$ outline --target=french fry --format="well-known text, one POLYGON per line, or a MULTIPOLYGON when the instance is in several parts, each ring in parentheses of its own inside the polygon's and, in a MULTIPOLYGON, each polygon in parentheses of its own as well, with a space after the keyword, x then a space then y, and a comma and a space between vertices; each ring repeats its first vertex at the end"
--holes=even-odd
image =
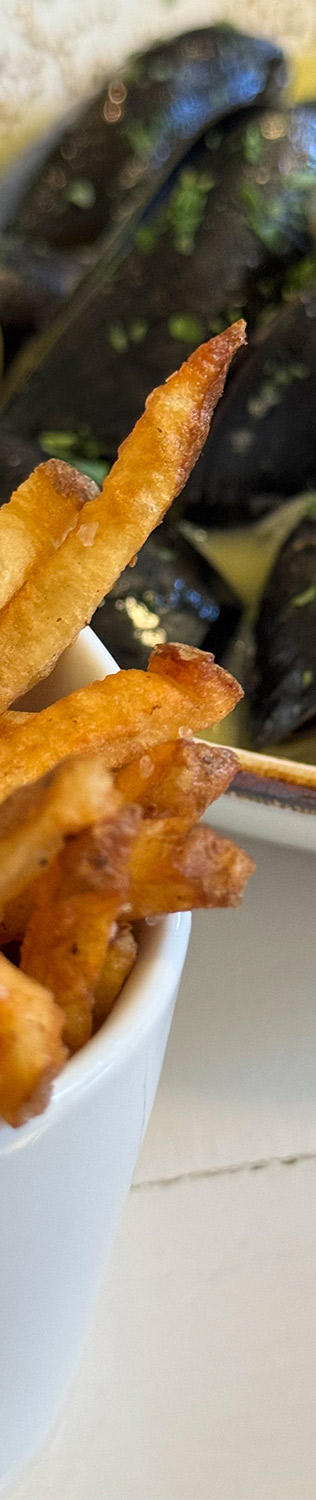
POLYGON ((23 1123, 31 1116, 42 1112, 48 1102, 53 1080, 66 1059, 66 1051, 61 1039, 63 1016, 49 991, 28 978, 0 953, 0 1115, 13 1127, 23 1123))
POLYGON ((242 694, 242 690, 231 676, 215 664, 211 654, 188 650, 186 657, 182 655, 182 647, 174 645, 172 661, 174 673, 178 654, 180 666, 180 682, 168 679, 170 656, 165 658, 165 674, 156 668, 159 659, 161 668, 164 659, 154 654, 155 668, 153 672, 151 656, 147 671, 129 670, 108 677, 76 692, 36 714, 29 715, 24 723, 14 726, 2 736, 0 718, 0 801, 17 787, 43 775, 71 753, 102 753, 103 764, 108 769, 117 769, 144 750, 176 736, 188 724, 194 732, 199 732, 231 711, 242 694), (194 675, 194 694, 191 685, 192 671, 194 675))
POLYGON ((140 808, 124 808, 121 812, 69 841, 37 886, 33 911, 23 944, 21 958, 22 970, 50 989, 63 1012, 63 1040, 71 1052, 77 1051, 91 1036, 94 994, 102 969, 113 922, 129 890, 128 866, 131 846, 141 819, 140 808))
POLYGON ((8 904, 13 902, 55 856, 61 848, 66 837, 90 826, 97 819, 116 810, 120 800, 113 787, 112 781, 99 759, 75 755, 37 782, 21 788, 0 804, 0 918, 8 904))
POLYGON ((234 353, 246 339, 243 320, 196 351, 175 375, 147 399, 145 412, 124 445, 102 491, 67 466, 54 460, 40 466, 0 513, 0 807, 0 944, 8 944, 8 959, 0 952, 0 1114, 14 1126, 46 1107, 53 1079, 68 1055, 84 1045, 106 1019, 135 961, 138 946, 130 922, 196 907, 237 906, 254 864, 247 854, 206 827, 192 825, 229 784, 239 767, 232 751, 196 741, 193 737, 229 713, 243 694, 238 684, 203 651, 169 642, 152 652, 147 671, 125 671, 75 692, 39 713, 24 713, 23 694, 48 674, 58 657, 73 640, 181 490, 201 450, 234 353), (22 697, 21 711, 6 711, 22 697))
POLYGON ((102 968, 96 987, 93 1008, 93 1032, 98 1031, 111 1011, 120 992, 135 963, 137 955, 137 943, 130 926, 120 927, 109 943, 105 956, 102 968))
POLYGON ((16 731, 21 729, 23 725, 28 723, 33 715, 28 711, 19 711, 11 709, 0 715, 0 728, 1 742, 9 747, 9 743, 12 735, 14 736, 16 731))
POLYGON ((53 459, 39 465, 12 495, 10 501, 2 506, 0 512, 0 610, 5 606, 17 590, 21 588, 35 563, 49 555, 53 549, 61 546, 69 532, 75 527, 78 515, 83 505, 98 493, 98 487, 87 477, 60 461, 53 459))
POLYGON ((33 909, 35 892, 37 881, 41 879, 42 875, 38 875, 34 880, 27 884, 19 895, 4 903, 3 910, 0 920, 0 949, 13 942, 21 944, 25 934, 33 909))
POLYGON ((122 907, 121 918, 130 921, 165 913, 199 908, 234 907, 240 903, 245 884, 255 867, 251 858, 241 849, 203 825, 184 832, 180 818, 163 817, 143 822, 132 850, 130 864, 130 890, 128 902, 122 907))
POLYGON ((115 781, 117 788, 127 803, 139 802, 148 816, 160 816, 167 813, 184 818, 188 828, 201 817, 207 807, 225 791, 238 770, 238 763, 232 751, 223 749, 218 753, 217 746, 181 737, 152 747, 126 765, 116 774, 115 781))
POLYGON ((121 447, 117 461, 104 483, 102 493, 84 505, 76 526, 59 548, 38 561, 23 585, 0 613, 0 712, 48 673, 62 652, 76 637, 154 527, 161 521, 176 495, 180 492, 205 442, 214 408, 221 394, 232 357, 245 340, 245 323, 240 321, 196 350, 181 368, 149 396, 144 414, 121 447))
MULTIPOLYGON (((115 784, 125 803, 139 803, 150 817, 170 813, 183 818, 188 828, 202 815, 206 807, 225 791, 236 772, 237 766, 236 758, 231 750, 180 737, 176 740, 157 745, 128 763, 116 774, 115 784)), ((35 894, 35 881, 41 877, 35 876, 17 896, 6 901, 0 920, 0 947, 13 940, 22 942, 32 911, 35 894)), ((0 831, 1 827, 1 812, 7 803, 0 805, 0 831)))
POLYGON ((210 684, 210 657, 213 664, 212 691, 212 707, 213 723, 218 723, 243 696, 242 690, 233 677, 224 669, 215 665, 214 658, 210 653, 188 645, 168 642, 154 648, 150 656, 149 669, 152 674, 177 687, 180 692, 185 691, 188 700, 187 709, 190 716, 188 727, 194 727, 191 723, 192 713, 197 707, 201 708, 204 698, 206 710, 209 698, 210 684))

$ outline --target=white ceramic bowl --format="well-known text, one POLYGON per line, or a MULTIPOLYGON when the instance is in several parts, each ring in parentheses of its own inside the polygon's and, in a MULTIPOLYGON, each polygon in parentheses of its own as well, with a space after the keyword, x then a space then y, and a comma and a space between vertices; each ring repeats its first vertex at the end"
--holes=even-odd
MULTIPOLYGON (((153 1104, 189 938, 190 916, 171 916, 150 927, 144 925, 137 963, 105 1027, 65 1068, 56 1083, 47 1112, 17 1131, 0 1124, 0 1489, 23 1466, 43 1440, 58 1413, 74 1372, 105 1261, 108 1256, 153 1104)), ((115 664, 90 630, 84 630, 75 646, 67 651, 51 679, 29 698, 29 706, 41 706, 75 687, 116 670, 115 664)))

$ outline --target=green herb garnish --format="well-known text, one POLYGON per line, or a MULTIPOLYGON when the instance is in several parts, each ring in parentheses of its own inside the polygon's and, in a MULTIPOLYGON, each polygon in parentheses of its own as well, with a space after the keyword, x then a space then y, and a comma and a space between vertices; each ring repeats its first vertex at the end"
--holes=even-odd
POLYGON ((146 336, 148 329, 148 321, 140 319, 136 319, 129 325, 128 332, 130 340, 135 343, 141 343, 146 336))
POLYGON ((316 602, 316 585, 309 585, 302 593, 297 595, 293 597, 291 603, 293 607, 299 608, 307 606, 312 603, 316 602))
POLYGON ((93 206, 96 200, 96 191, 94 185, 90 180, 83 178, 76 178, 69 181, 64 190, 64 196, 69 203, 83 210, 93 206))
POLYGON ((263 144, 261 132, 259 126, 254 123, 248 125, 243 138, 243 146, 244 156, 247 161, 251 163, 256 163, 259 161, 262 151, 263 144))
POLYGON ((176 185, 171 193, 166 212, 167 222, 170 226, 173 239, 174 247, 180 254, 189 255, 194 250, 195 237, 203 219, 208 195, 215 184, 215 178, 210 173, 197 171, 188 167, 181 171, 176 185))
POLYGON ((77 431, 44 431, 39 434, 39 442, 43 451, 50 457, 54 457, 68 463, 73 467, 92 478, 98 485, 102 485, 103 481, 110 469, 110 464, 103 455, 102 446, 91 432, 87 424, 83 424, 77 431))
POLYGON ((168 330, 171 337, 177 340, 194 344, 201 342, 203 338, 203 327, 199 319, 189 314, 173 314, 168 321, 168 330))
POLYGON ((108 340, 112 348, 118 353, 125 352, 129 344, 128 336, 122 324, 113 324, 108 328, 107 333, 108 340))
POLYGON ((155 228, 151 225, 143 224, 138 227, 135 236, 135 241, 136 245, 143 254, 151 254, 156 247, 158 236, 158 228, 155 228))

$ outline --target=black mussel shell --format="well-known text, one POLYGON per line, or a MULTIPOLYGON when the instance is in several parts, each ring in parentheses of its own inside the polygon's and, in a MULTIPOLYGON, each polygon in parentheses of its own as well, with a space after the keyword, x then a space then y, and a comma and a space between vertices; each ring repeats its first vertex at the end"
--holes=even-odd
POLYGON ((282 69, 277 49, 226 28, 214 27, 165 42, 129 63, 123 73, 104 85, 97 97, 84 104, 68 122, 54 127, 53 140, 47 136, 24 155, 0 181, 0 251, 1 265, 0 306, 6 369, 25 342, 53 319, 61 303, 84 276, 89 261, 107 253, 117 264, 126 247, 126 237, 142 215, 198 136, 220 116, 262 97, 276 104, 281 89, 282 69))
MULTIPOLYGON (((251 330, 270 304, 281 298, 285 277, 297 275, 302 254, 313 260, 312 204, 316 169, 311 164, 316 112, 308 108, 289 114, 264 111, 227 122, 219 138, 211 131, 189 153, 142 224, 138 226, 133 245, 111 276, 107 252, 82 283, 61 321, 51 326, 48 353, 46 339, 29 350, 26 382, 21 366, 14 366, 6 408, 11 423, 25 434, 39 437, 43 431, 74 431, 85 422, 110 460, 140 413, 149 390, 165 378, 195 345, 243 312, 251 330), (263 181, 255 187, 255 177, 261 174, 263 181)), ((211 437, 179 508, 199 502, 198 520, 208 525, 209 513, 239 511, 233 485, 239 458, 231 448, 225 430, 218 451, 211 437), (214 465, 219 475, 214 497, 214 465)), ((269 383, 270 408, 278 420, 288 377, 286 347, 275 395, 271 396, 273 382, 259 363, 276 356, 269 328, 260 345, 248 349, 236 362, 224 404, 214 421, 214 432, 219 433, 242 382, 247 401, 254 399, 247 383, 247 370, 257 359, 259 392, 265 380, 265 410, 269 383)), ((264 475, 252 476, 244 490, 244 470, 248 454, 240 454, 241 481, 240 519, 246 519, 249 494, 270 490, 265 471, 269 458, 264 444, 264 475)), ((253 439, 248 431, 250 416, 247 408, 247 435, 234 434, 235 423, 227 416, 234 442, 247 444, 251 463, 253 439)), ((254 419, 254 445, 264 426, 263 412, 254 419)), ((291 362, 300 373, 308 367, 297 350, 291 362)), ((283 487, 273 478, 274 491, 283 487)), ((308 381, 301 379, 305 397, 308 381)))
POLYGON ((28 339, 39 333, 54 317, 78 280, 77 269, 68 257, 41 254, 24 242, 0 237, 0 322, 4 346, 4 363, 6 369, 28 339))
POLYGON ((2 424, 0 436, 0 506, 4 502, 9 500, 12 494, 31 472, 43 459, 43 453, 37 444, 25 439, 2 424))
POLYGON ((16 182, 14 172, 5 185, 1 225, 8 223, 31 240, 60 248, 89 245, 123 216, 129 219, 135 198, 143 203, 152 199, 159 187, 191 145, 214 120, 263 97, 276 105, 284 79, 281 63, 281 54, 274 44, 241 34, 232 27, 219 25, 183 34, 156 46, 134 58, 121 70, 106 80, 95 97, 82 105, 68 121, 62 123, 57 143, 55 126, 53 147, 47 147, 44 161, 38 167, 38 148, 26 157, 24 183, 22 162, 16 182))
POLYGON ((94 616, 93 628, 104 643, 109 644, 117 662, 123 668, 145 668, 150 652, 158 642, 173 640, 214 652, 220 662, 239 623, 240 607, 235 595, 210 566, 165 522, 149 539, 140 552, 134 566, 127 568, 94 616))
POLYGON ((283 545, 271 574, 263 596, 256 631, 255 680, 252 691, 252 700, 257 728, 257 741, 262 746, 283 740, 316 717, 316 508, 300 524, 283 545))
MULTIPOLYGON (((253 339, 231 378, 224 402, 217 410, 202 458, 200 492, 195 505, 188 507, 187 516, 205 526, 246 524, 275 509, 291 496, 316 487, 316 278, 314 291, 311 285, 302 298, 283 306, 263 334, 253 339)), ((312 277, 316 272, 316 258, 312 277)))

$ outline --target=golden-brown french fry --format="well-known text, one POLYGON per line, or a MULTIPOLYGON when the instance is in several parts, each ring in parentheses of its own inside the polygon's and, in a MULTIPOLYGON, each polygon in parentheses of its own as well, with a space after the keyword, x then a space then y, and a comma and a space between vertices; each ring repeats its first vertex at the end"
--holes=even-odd
POLYGON ((3 739, 8 738, 18 729, 19 729, 30 720, 31 716, 30 711, 14 710, 10 709, 2 714, 0 721, 1 735, 3 739))
POLYGON ((97 819, 115 811, 121 802, 114 786, 99 757, 74 756, 59 765, 55 770, 37 781, 19 789, 0 804, 0 918, 6 908, 57 854, 67 836, 89 826, 97 819))
POLYGON ((20 944, 24 937, 33 910, 35 890, 37 881, 43 877, 40 875, 28 884, 19 895, 8 902, 4 904, 3 912, 0 918, 0 949, 13 942, 20 944))
MULTIPOLYGON (((139 803, 148 816, 160 817, 165 814, 181 818, 182 831, 191 826, 203 813, 206 807, 225 791, 236 773, 237 763, 234 753, 229 749, 181 737, 152 747, 126 764, 115 776, 115 785, 126 804, 139 803)), ((23 938, 32 912, 35 886, 33 881, 20 896, 6 905, 0 920, 0 946, 14 939, 20 942, 23 938)), ((1 825, 1 808, 0 804, 0 829, 1 825)))
POLYGON ((254 870, 254 862, 245 852, 206 826, 200 825, 183 834, 181 819, 164 817, 145 821, 141 825, 131 853, 130 866, 130 890, 128 902, 122 907, 121 917, 133 921, 140 918, 183 910, 237 906, 241 900, 245 883, 254 870))
MULTIPOLYGON (((206 710, 209 698, 210 682, 210 654, 188 645, 168 642, 154 648, 150 656, 149 667, 150 672, 177 687, 180 692, 184 691, 188 699, 187 711, 190 715, 197 706, 201 707, 204 698, 206 710)), ((213 724, 217 723, 230 712, 243 695, 241 687, 227 671, 216 665, 212 656, 213 667, 212 688, 212 704, 213 724)), ((190 717, 188 727, 191 722, 190 717)))
POLYGON ((118 927, 117 932, 108 944, 103 964, 96 988, 93 1009, 93 1032, 97 1031, 102 1025, 111 1011, 122 988, 135 963, 137 955, 137 944, 131 926, 118 927))
POLYGON ((0 1114, 11 1126, 19 1126, 31 1116, 42 1112, 48 1102, 53 1080, 65 1061, 66 1052, 61 1040, 63 1017, 50 992, 27 977, 0 953, 0 1114))
POLYGON ((53 459, 39 465, 12 495, 10 501, 2 506, 0 512, 0 610, 23 585, 35 563, 51 554, 52 548, 59 548, 70 531, 75 527, 78 515, 83 505, 99 492, 94 482, 59 460, 53 459))
POLYGON ((173 668, 178 658, 181 663, 180 683, 168 679, 170 657, 166 657, 166 676, 152 667, 152 656, 147 671, 129 670, 108 677, 76 692, 36 714, 30 714, 25 722, 5 731, 2 738, 0 718, 0 801, 18 786, 42 775, 71 753, 100 752, 106 769, 117 768, 151 746, 176 736, 188 724, 194 732, 199 732, 231 711, 242 694, 242 690, 231 676, 215 664, 211 654, 196 651, 183 658, 181 646, 173 645, 173 668), (194 694, 191 685, 192 671, 194 675, 194 694))
POLYGON ((148 397, 145 411, 130 436, 122 445, 117 461, 104 483, 103 492, 84 506, 76 526, 57 551, 39 561, 25 582, 0 615, 0 712, 49 672, 62 652, 76 637, 81 627, 89 621, 97 606, 153 529, 161 521, 176 495, 180 492, 205 442, 214 408, 222 392, 227 371, 234 353, 245 340, 245 323, 241 320, 196 350, 181 368, 148 397))
POLYGON ((238 763, 232 751, 223 749, 218 753, 218 747, 188 738, 179 737, 159 745, 154 745, 148 751, 131 761, 115 774, 115 783, 126 803, 139 802, 149 817, 166 814, 183 817, 188 828, 201 817, 207 807, 225 791, 238 770, 238 763))
POLYGON ((72 1053, 83 1045, 91 1036, 94 993, 101 972, 113 922, 129 890, 128 866, 131 847, 141 819, 140 809, 123 807, 121 812, 69 841, 37 886, 33 911, 22 948, 21 965, 23 971, 51 989, 63 1012, 63 1040, 72 1053))

